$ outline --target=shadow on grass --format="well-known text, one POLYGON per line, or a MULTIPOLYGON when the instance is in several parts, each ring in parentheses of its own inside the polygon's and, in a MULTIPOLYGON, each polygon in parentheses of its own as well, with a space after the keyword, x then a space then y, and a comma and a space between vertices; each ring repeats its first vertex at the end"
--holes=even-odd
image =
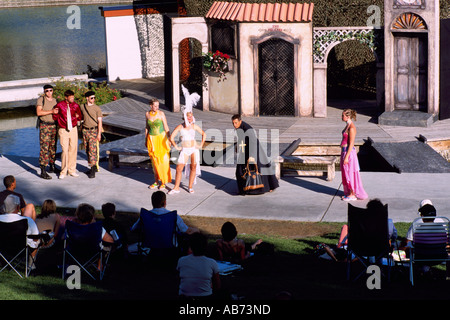
MULTIPOLYGON (((338 242, 339 232, 332 231, 313 237, 295 238, 277 237, 254 234, 243 235, 246 242, 251 243, 256 239, 262 237, 265 242, 273 243, 275 249, 273 253, 256 254, 242 263, 243 270, 221 278, 224 291, 239 297, 245 301, 274 300, 280 292, 289 292, 294 300, 313 301, 368 300, 384 300, 445 299, 449 298, 450 281, 445 281, 445 273, 441 268, 433 270, 436 281, 416 275, 414 287, 410 287, 407 268, 394 267, 392 270, 390 283, 384 277, 381 281, 381 289, 369 290, 366 281, 368 275, 364 275, 355 282, 346 280, 346 263, 319 259, 314 253, 314 247, 322 241, 332 246, 338 242)), ((103 281, 91 281, 83 274, 82 279, 82 286, 80 290, 70 290, 61 278, 61 271, 55 266, 61 263, 61 257, 49 251, 38 255, 38 274, 28 279, 21 279, 11 272, 0 273, 0 299, 9 300, 35 299, 52 300, 89 300, 180 301, 178 297, 178 277, 174 268, 160 268, 155 265, 146 263, 134 256, 130 256, 126 259, 119 255, 113 256, 103 281), (47 263, 45 268, 40 269, 39 264, 47 263)), ((120 219, 128 227, 136 220, 136 214, 121 214, 120 219)), ((220 235, 209 233, 209 256, 214 252, 214 242, 220 235)), ((135 240, 132 234, 131 243, 135 240)))

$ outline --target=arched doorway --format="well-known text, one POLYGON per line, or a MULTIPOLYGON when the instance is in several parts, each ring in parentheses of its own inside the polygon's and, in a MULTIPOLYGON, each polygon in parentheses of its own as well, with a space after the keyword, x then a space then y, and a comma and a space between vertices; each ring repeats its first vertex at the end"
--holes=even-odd
MULTIPOLYGON (((203 95, 202 88, 203 79, 202 78, 202 45, 198 39, 192 38, 185 38, 180 42, 179 49, 179 72, 180 76, 179 80, 180 84, 182 84, 188 89, 190 93, 196 92, 201 96, 203 95)), ((182 104, 184 104, 184 97, 181 94, 180 98, 182 104)), ((201 102, 200 102, 198 106, 201 106, 201 102)))
POLYGON ((327 106, 340 109, 348 107, 358 106, 359 112, 372 113, 376 111, 377 85, 376 81, 377 63, 374 53, 367 45, 355 40, 349 40, 336 44, 329 52, 327 59, 327 106))
POLYGON ((421 17, 411 13, 405 13, 397 17, 392 26, 394 53, 394 63, 393 67, 394 73, 393 81, 394 91, 394 110, 410 110, 427 112, 427 91, 428 74, 427 70, 428 66, 428 37, 426 24, 421 17))
MULTIPOLYGON (((191 40, 184 40, 185 39, 195 39, 192 51, 196 58, 198 50, 201 52, 207 52, 208 48, 208 30, 204 19, 196 17, 178 17, 174 18, 170 18, 171 30, 172 30, 171 39, 171 58, 172 62, 171 69, 171 77, 167 77, 172 84, 169 93, 171 97, 172 111, 177 112, 181 111, 180 100, 181 87, 180 84, 180 46, 185 45, 181 42, 183 41, 187 42, 189 47, 191 40)), ((203 99, 202 108, 204 110, 209 110, 209 99, 203 99)), ((189 62, 189 74, 184 82, 191 77, 191 72, 194 67, 195 62, 189 62)), ((200 90, 194 90, 201 95, 205 97, 205 86, 200 90)), ((188 56, 191 57, 191 50, 189 50, 188 56)))
POLYGON ((294 45, 282 39, 276 38, 272 38, 258 45, 259 77, 259 107, 260 115, 285 116, 295 116, 294 84, 294 45))
POLYGON ((299 91, 298 85, 301 80, 298 60, 300 47, 300 40, 282 32, 274 31, 261 37, 252 39, 251 43, 254 61, 254 97, 255 115, 280 116, 294 116, 296 117, 300 115, 299 91))
MULTIPOLYGON (((375 78, 375 83, 376 91, 383 91, 384 78, 380 76, 382 70, 378 65, 378 56, 376 52, 378 44, 382 43, 382 33, 373 27, 325 27, 323 28, 314 28, 313 37, 314 80, 314 117, 327 117, 328 75, 328 56, 334 47, 342 43, 354 40, 366 47, 371 51, 374 58, 374 62, 376 67, 375 78)), ((380 106, 380 94, 376 94, 375 106, 380 106)))

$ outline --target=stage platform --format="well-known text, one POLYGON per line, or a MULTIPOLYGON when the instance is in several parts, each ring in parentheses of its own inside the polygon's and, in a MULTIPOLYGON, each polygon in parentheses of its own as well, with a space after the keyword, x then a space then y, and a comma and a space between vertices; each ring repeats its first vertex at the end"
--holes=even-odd
MULTIPOLYGON (((417 141, 421 135, 427 140, 427 144, 434 150, 442 155, 447 156, 450 149, 450 119, 435 122, 431 125, 426 127, 394 126, 378 124, 378 117, 385 112, 376 108, 376 102, 372 100, 330 100, 326 118, 300 117, 244 117, 243 119, 257 130, 261 141, 276 145, 272 150, 279 149, 279 154, 273 154, 272 158, 276 157, 295 140, 302 139, 295 154, 311 156, 340 155, 341 133, 344 127, 341 117, 342 109, 351 108, 358 112, 356 123, 357 133, 355 144, 358 151, 371 140, 379 144, 384 143, 396 143, 417 141)), ((160 108, 165 111, 168 124, 171 130, 183 121, 181 112, 175 113, 168 110, 164 103, 164 80, 134 79, 136 80, 123 80, 113 83, 111 87, 126 90, 126 97, 102 106, 103 112, 107 115, 104 119, 105 127, 113 133, 126 132, 143 133, 145 126, 145 112, 149 109, 148 104, 149 99, 154 97, 160 99, 160 108)), ((234 130, 231 123, 231 114, 195 109, 194 114, 197 122, 207 134, 207 140, 230 143, 234 142, 234 130)), ((128 147, 143 147, 143 138, 137 137, 123 139, 101 147, 103 157, 109 148, 128 147)), ((182 96, 181 104, 185 103, 182 96)))
MULTIPOLYGON (((236 218, 323 222, 346 222, 348 203, 341 200, 342 190, 341 176, 339 171, 332 182, 320 177, 282 177, 279 181, 281 186, 273 192, 258 196, 238 196, 234 165, 224 166, 202 166, 202 175, 197 180, 194 195, 187 192, 184 177, 180 194, 168 195, 168 209, 178 210, 179 215, 236 218)), ((37 157, 29 158, 4 155, 0 157, 0 171, 2 175, 13 174, 17 180, 17 192, 22 193, 28 203, 42 204, 45 199, 54 199, 59 207, 75 208, 82 202, 90 203, 98 210, 104 202, 114 202, 119 211, 133 212, 137 216, 141 207, 151 208, 151 190, 146 187, 154 182, 152 170, 132 167, 122 167, 109 171, 107 161, 100 161, 101 168, 94 179, 90 179, 82 172, 88 169, 85 151, 79 151, 77 165, 81 177, 68 177, 60 181, 55 174, 50 174, 54 179, 46 180, 39 178, 39 166, 37 157)), ((315 118, 247 117, 247 121, 257 129, 279 129, 280 145, 288 145, 299 137, 304 145, 335 145, 340 143, 340 137, 343 126, 340 115, 344 107, 357 109, 358 144, 363 145, 369 136, 377 143, 389 143, 415 141, 421 135, 427 138, 427 143, 450 140, 450 120, 438 121, 428 128, 395 127, 379 126, 376 122, 372 103, 354 102, 330 103, 328 118, 323 119, 315 118)), ((395 222, 410 222, 416 218, 419 204, 422 199, 431 199, 440 215, 448 216, 450 211, 448 196, 450 173, 361 171, 364 187, 370 198, 378 198, 389 205, 389 216, 395 222)), ((144 148, 143 130, 145 125, 144 113, 148 108, 148 98, 155 96, 161 98, 161 108, 165 109, 163 96, 159 96, 163 87, 161 83, 140 79, 135 81, 120 81, 114 85, 128 90, 128 97, 103 106, 106 124, 115 117, 123 117, 123 126, 138 133, 134 136, 101 146, 103 151, 118 144, 144 148), (130 122, 125 125, 125 119, 130 122)), ((194 115, 198 121, 202 121, 204 129, 232 130, 231 115, 195 110, 194 115)), ((171 130, 182 121, 181 113, 174 113, 165 110, 171 130)), ((354 205, 364 207, 369 199, 350 202, 354 205)), ((174 186, 169 182, 167 191, 174 186)), ((175 169, 172 165, 172 173, 175 178, 175 169)), ((58 157, 57 166, 61 163, 58 157)))

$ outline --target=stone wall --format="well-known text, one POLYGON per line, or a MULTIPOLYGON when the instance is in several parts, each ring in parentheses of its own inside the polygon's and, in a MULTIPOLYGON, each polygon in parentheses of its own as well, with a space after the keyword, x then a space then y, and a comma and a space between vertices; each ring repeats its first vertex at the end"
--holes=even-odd
POLYGON ((144 15, 135 15, 134 17, 136 25, 141 55, 142 71, 142 76, 145 78, 159 77, 164 76, 164 43, 163 16, 159 14, 146 14, 144 15))

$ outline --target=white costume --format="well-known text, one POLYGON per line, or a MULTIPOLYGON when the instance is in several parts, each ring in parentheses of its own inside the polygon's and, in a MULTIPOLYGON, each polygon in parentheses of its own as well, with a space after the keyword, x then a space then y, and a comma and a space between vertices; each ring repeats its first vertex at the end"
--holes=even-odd
MULTIPOLYGON (((200 167, 200 152, 198 148, 194 147, 188 147, 190 148, 183 147, 179 155, 178 159, 178 163, 185 164, 184 172, 187 179, 189 179, 190 171, 191 155, 194 154, 195 162, 197 164, 196 169, 196 176, 200 176, 201 172, 200 167), (187 161, 185 162, 186 157, 187 161)), ((185 125, 189 124, 187 117, 187 113, 193 113, 193 108, 198 102, 200 100, 200 96, 196 93, 189 94, 189 91, 181 84, 182 88, 183 94, 185 98, 185 107, 183 111, 184 115, 184 119, 185 125)), ((190 141, 195 141, 195 129, 187 129, 183 127, 180 131, 181 138, 183 142, 190 141)), ((195 118, 193 117, 192 125, 195 123, 195 118)), ((193 183, 196 184, 196 178, 193 183)))

